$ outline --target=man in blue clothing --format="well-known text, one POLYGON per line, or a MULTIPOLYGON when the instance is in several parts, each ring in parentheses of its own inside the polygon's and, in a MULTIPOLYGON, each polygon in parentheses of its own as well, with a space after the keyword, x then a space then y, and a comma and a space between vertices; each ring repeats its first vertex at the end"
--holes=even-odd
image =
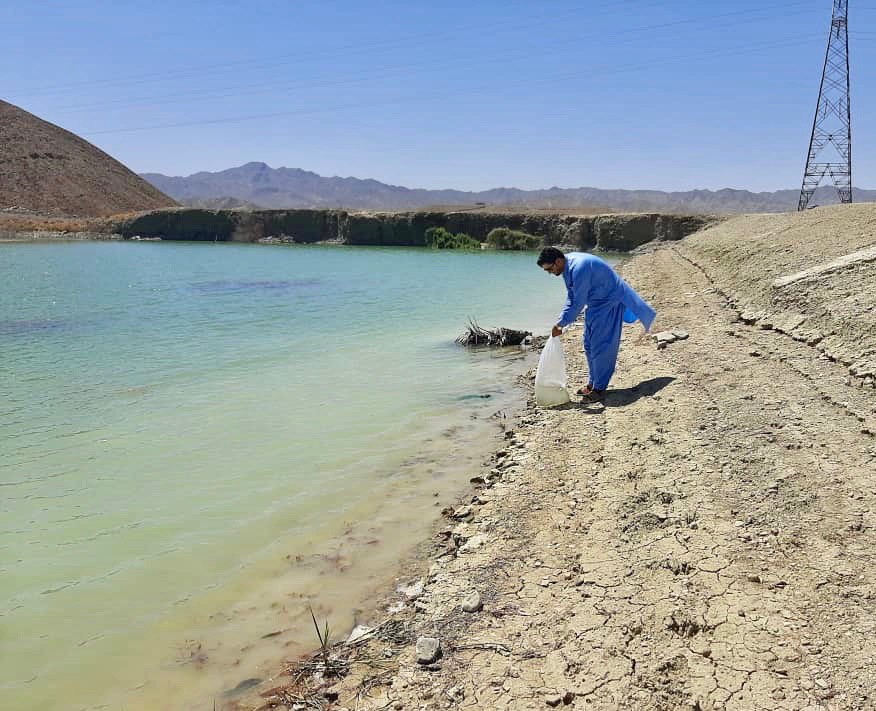
POLYGON ((595 402, 603 400, 606 390, 615 370, 624 321, 639 320, 648 332, 657 314, 605 261, 591 254, 573 252, 566 254, 554 247, 546 247, 539 255, 538 264, 545 272, 563 277, 567 290, 567 301, 559 320, 552 330, 552 337, 560 336, 564 327, 572 324, 586 306, 583 342, 589 373, 589 383, 577 391, 587 401, 595 402))

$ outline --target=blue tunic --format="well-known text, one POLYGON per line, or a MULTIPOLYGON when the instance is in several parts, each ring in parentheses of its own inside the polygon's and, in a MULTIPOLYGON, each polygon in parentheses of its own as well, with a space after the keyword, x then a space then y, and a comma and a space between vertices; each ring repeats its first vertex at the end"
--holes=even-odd
POLYGON ((591 254, 573 252, 565 255, 566 262, 563 275, 567 290, 567 300, 558 324, 563 328, 574 322, 585 307, 584 349, 588 364, 589 378, 595 389, 602 390, 607 388, 615 369, 625 312, 631 312, 649 330, 656 316, 655 310, 648 304, 603 260, 591 254))

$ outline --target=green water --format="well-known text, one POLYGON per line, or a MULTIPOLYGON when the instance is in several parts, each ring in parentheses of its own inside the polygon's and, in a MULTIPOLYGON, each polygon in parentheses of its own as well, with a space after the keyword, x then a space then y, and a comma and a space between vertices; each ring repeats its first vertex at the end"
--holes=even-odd
MULTIPOLYGON (((515 354, 472 353, 451 344, 468 318, 545 333, 563 304, 563 284, 537 269, 532 254, 430 252, 426 250, 154 243, 0 244, 0 693, 4 709, 138 708, 154 708, 168 688, 179 694, 205 676, 205 655, 223 669, 208 684, 232 684, 245 636, 277 625, 259 605, 300 616, 289 596, 326 597, 325 570, 305 564, 324 541, 343 541, 358 582, 382 555, 385 563, 410 543, 396 540, 431 516, 428 497, 453 491, 477 462, 495 412, 514 403, 513 374, 524 366, 515 354), (304 558, 300 572, 291 571, 287 560, 304 558)), ((338 608, 354 603, 362 588, 353 583, 335 595, 338 608)))

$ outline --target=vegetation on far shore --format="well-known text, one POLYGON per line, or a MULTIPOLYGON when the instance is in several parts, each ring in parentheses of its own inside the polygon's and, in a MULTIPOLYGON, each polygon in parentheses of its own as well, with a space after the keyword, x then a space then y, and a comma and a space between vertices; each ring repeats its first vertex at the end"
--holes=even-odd
POLYGON ((487 243, 493 248, 505 250, 533 250, 541 248, 544 244, 543 238, 521 231, 502 227, 491 230, 487 236, 487 243))
POLYGON ((480 249, 481 245, 479 241, 464 233, 454 234, 442 227, 431 227, 425 230, 425 242, 426 246, 437 249, 480 249))
MULTIPOLYGON (((486 246, 494 249, 505 250, 533 250, 541 248, 544 243, 543 238, 521 231, 503 227, 491 230, 488 234, 486 240, 486 246)), ((437 227, 433 226, 425 230, 425 243, 427 247, 438 249, 479 249, 483 246, 478 240, 465 233, 454 234, 443 227, 437 227)))

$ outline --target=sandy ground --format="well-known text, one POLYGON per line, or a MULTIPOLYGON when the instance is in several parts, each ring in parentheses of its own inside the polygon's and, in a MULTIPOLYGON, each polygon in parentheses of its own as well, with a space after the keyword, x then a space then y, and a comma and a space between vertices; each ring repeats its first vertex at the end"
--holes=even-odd
MULTIPOLYGON (((430 561, 411 567, 402 587, 373 616, 370 637, 333 650, 347 675, 310 694, 281 685, 259 699, 260 708, 435 709, 533 709, 554 707, 645 710, 876 709, 876 446, 876 392, 866 371, 876 290, 876 260, 829 267, 837 257, 876 245, 876 209, 855 212, 738 218, 678 244, 664 245, 625 264, 624 276, 658 308, 660 328, 682 328, 691 335, 662 349, 627 328, 617 374, 604 406, 575 403, 552 411, 531 406, 506 432, 506 444, 484 472, 473 472, 475 491, 445 517, 429 547, 430 561), (827 268, 793 282, 792 292, 772 281, 827 264, 827 268), (426 636, 440 641, 440 657, 424 653, 426 636), (800 230, 778 246, 771 229, 800 230), (856 239, 848 238, 839 220, 853 220, 856 239), (815 242, 812 223, 831 225, 815 242)), ((586 382, 578 325, 564 336, 572 385, 586 382)))

